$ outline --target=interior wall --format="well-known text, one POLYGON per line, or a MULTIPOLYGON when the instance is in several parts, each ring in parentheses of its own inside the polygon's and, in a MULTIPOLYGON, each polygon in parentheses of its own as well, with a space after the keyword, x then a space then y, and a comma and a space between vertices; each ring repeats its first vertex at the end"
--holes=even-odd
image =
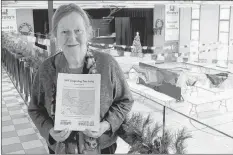
MULTIPOLYGON (((181 47, 185 45, 189 45, 190 43, 191 31, 190 27, 191 29, 191 8, 180 8, 180 38, 179 42, 180 46, 181 47)), ((181 53, 184 52, 189 52, 189 48, 180 48, 179 50, 181 53)))
MULTIPOLYGON (((218 42, 219 16, 220 11, 219 9, 219 5, 207 4, 209 5, 203 5, 199 8, 201 9, 200 14, 200 41, 198 41, 202 44, 207 44, 213 42, 218 42)), ((191 8, 180 8, 180 40, 179 42, 181 46, 184 45, 189 45, 190 43, 191 29, 191 8)), ((200 59, 207 59, 209 62, 214 59, 217 59, 217 51, 211 51, 213 52, 209 52, 201 53, 199 56, 200 59)), ((229 39, 231 43, 233 40, 233 7, 231 7, 230 24, 230 34, 229 39)), ((233 61, 233 46, 232 44, 229 48, 229 52, 228 59, 229 60, 233 61)), ((180 48, 180 52, 185 52, 189 51, 189 48, 185 49, 184 48, 180 48)), ((159 14, 158 9, 156 13, 157 15, 159 14)), ((154 42, 156 42, 155 39, 154 42)))
POLYGON ((210 4, 208 5, 203 5, 201 6, 200 23, 200 42, 205 43, 213 42, 217 42, 218 40, 218 35, 219 17, 219 5, 214 5, 210 4))
MULTIPOLYGON (((165 21, 165 5, 156 5, 154 6, 153 19, 153 28, 155 27, 155 23, 157 19, 159 19, 163 20, 164 23, 165 21)), ((161 36, 160 34, 154 34, 153 37, 153 46, 157 47, 158 46, 163 46, 165 42, 165 34, 164 27, 165 27, 164 24, 161 32, 161 36)))
POLYGON ((229 53, 228 60, 229 60, 233 61, 233 6, 231 6, 231 10, 230 21, 230 42, 232 42, 232 43, 229 49, 229 53))
POLYGON ((32 9, 18 9, 17 8, 16 13, 17 28, 18 32, 20 27, 22 30, 23 31, 27 32, 26 31, 28 30, 29 26, 25 26, 27 25, 23 23, 27 23, 32 29, 33 34, 34 32, 34 26, 33 17, 33 13, 32 9))
MULTIPOLYGON (((201 5, 200 18, 200 43, 202 44, 206 44, 214 42, 218 42, 218 38, 219 20, 219 5, 207 4, 209 5, 201 5)), ((217 54, 214 50, 213 52, 205 52, 201 54, 200 54, 199 58, 202 59, 207 59, 207 61, 210 61, 214 59, 217 59, 217 54)))

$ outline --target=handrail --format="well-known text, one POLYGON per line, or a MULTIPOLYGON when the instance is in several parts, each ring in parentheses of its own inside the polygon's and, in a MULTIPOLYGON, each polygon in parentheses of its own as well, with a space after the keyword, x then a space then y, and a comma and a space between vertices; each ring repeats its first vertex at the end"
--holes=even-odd
MULTIPOLYGON (((35 35, 43 36, 47 37, 45 36, 50 36, 50 34, 44 35, 44 34, 31 32, 28 34, 31 34, 27 36, 32 36, 32 34, 35 35)), ((10 32, 10 34, 17 35, 23 35, 19 32, 10 32)), ((22 36, 26 36, 28 35, 24 35, 22 36)), ((48 39, 50 38, 45 38, 48 39)))
POLYGON ((17 87, 13 79, 11 78, 9 72, 8 74, 6 67, 5 69, 5 65, 3 68, 6 72, 12 83, 21 97, 26 105, 29 106, 27 103, 27 102, 23 96, 22 92, 21 94, 17 87))
MULTIPOLYGON (((212 127, 197 120, 182 113, 175 110, 171 108, 161 104, 162 103, 159 103, 152 99, 142 95, 143 94, 140 94, 137 92, 131 89, 131 91, 144 97, 145 98, 150 100, 164 107, 165 108, 169 108, 168 109, 181 115, 194 121, 213 130, 222 134, 232 139, 233 139, 233 138, 232 136, 225 133, 212 127)), ((165 114, 164 116, 164 123, 165 121, 165 114)), ((165 111, 165 110, 164 108, 164 113, 165 111)))
MULTIPOLYGON (((155 101, 155 100, 152 99, 137 92, 132 89, 131 90, 132 92, 144 97, 145 98, 149 100, 162 106, 163 108, 163 131, 166 131, 164 130, 165 126, 165 116, 166 116, 165 114, 166 108, 181 115, 202 125, 215 131, 222 134, 223 135, 232 139, 233 139, 233 136, 230 135, 219 130, 212 127, 197 120, 178 111, 175 110, 167 106, 155 101)), ((8 63, 7 65, 12 65, 12 64, 8 64, 11 63, 13 62, 5 61, 5 63, 8 63)), ((13 67, 15 66, 10 66, 10 69, 12 69, 12 67, 15 68, 13 67)), ((7 51, 3 52, 4 53, 7 51)), ((20 95, 22 96, 21 93, 20 95)), ((13 77, 15 77, 14 75, 13 77)), ((29 82, 28 80, 27 82, 29 82)), ((17 87, 16 89, 18 89, 17 87)), ((26 104, 26 101, 25 102, 26 104)))
MULTIPOLYGON (((168 109, 181 115, 192 120, 209 128, 224 135, 232 139, 233 139, 233 136, 230 135, 223 132, 212 127, 197 120, 191 117, 186 115, 171 108, 160 103, 159 103, 152 99, 137 92, 132 89, 131 90, 132 92, 137 94, 149 100, 151 100, 151 101, 156 103, 168 109)), ((165 110, 163 110, 163 116, 165 117, 165 110)), ((165 119, 164 117, 163 119, 163 123, 165 123, 165 119)), ((165 126, 165 124, 162 125, 165 126)))
MULTIPOLYGON (((206 66, 202 66, 199 64, 187 63, 189 62, 183 62, 185 65, 194 66, 207 69, 211 70, 211 69, 216 71, 220 71, 217 69, 206 66)), ((223 71, 223 70, 220 72, 225 72, 231 74, 233 74, 233 72, 227 71, 223 71)))

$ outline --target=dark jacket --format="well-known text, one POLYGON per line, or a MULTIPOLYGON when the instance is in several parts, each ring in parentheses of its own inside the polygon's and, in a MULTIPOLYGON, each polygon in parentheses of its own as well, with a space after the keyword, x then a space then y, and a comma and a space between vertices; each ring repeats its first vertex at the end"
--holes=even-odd
MULTIPOLYGON (((100 148, 102 149, 108 147, 117 141, 117 136, 116 131, 119 129, 127 114, 131 109, 133 103, 133 99, 129 88, 122 71, 115 59, 110 55, 102 52, 92 51, 93 54, 96 60, 96 68, 99 74, 101 74, 100 114, 100 120, 105 120, 109 122, 111 127, 110 133, 103 134, 100 138, 100 148)), ((49 131, 54 125, 54 121, 51 114, 51 103, 53 100, 53 89, 56 85, 57 75, 60 72, 65 72, 64 67, 67 63, 63 53, 59 53, 55 55, 50 57, 43 62, 38 71, 35 77, 32 90, 32 94, 30 103, 28 108, 28 112, 31 118, 38 129, 41 135, 41 136, 45 138, 49 147, 54 150, 56 144, 50 144, 49 139, 49 131)))

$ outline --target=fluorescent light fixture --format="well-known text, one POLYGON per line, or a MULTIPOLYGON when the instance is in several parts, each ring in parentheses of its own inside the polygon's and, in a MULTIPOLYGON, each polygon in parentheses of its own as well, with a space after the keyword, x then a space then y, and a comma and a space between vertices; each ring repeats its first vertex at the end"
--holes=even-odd
MULTIPOLYGON (((60 5, 65 4, 74 3, 85 9, 90 8, 96 9, 103 8, 111 8, 115 6, 119 7, 120 8, 154 8, 154 5, 158 4, 169 5, 167 4, 172 4, 182 8, 183 7, 190 7, 194 8, 199 7, 199 5, 209 4, 228 5, 233 6, 233 1, 107 1, 101 0, 103 1, 53 1, 53 6, 56 10, 60 5)), ((13 8, 18 9, 48 9, 48 1, 2 1, 2 8, 7 9, 13 8)))

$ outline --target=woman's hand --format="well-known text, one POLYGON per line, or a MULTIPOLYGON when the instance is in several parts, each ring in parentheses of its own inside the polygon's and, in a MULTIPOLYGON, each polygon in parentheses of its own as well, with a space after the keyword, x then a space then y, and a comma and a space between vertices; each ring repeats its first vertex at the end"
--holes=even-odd
POLYGON ((105 132, 110 129, 110 124, 106 121, 102 121, 104 122, 100 122, 100 126, 99 131, 92 131, 87 129, 84 131, 83 132, 84 134, 90 137, 94 138, 98 138, 105 132))
POLYGON ((55 131, 54 128, 51 128, 50 130, 50 134, 54 140, 56 140, 58 142, 62 142, 66 140, 69 136, 71 132, 69 129, 67 129, 60 131, 55 131))

